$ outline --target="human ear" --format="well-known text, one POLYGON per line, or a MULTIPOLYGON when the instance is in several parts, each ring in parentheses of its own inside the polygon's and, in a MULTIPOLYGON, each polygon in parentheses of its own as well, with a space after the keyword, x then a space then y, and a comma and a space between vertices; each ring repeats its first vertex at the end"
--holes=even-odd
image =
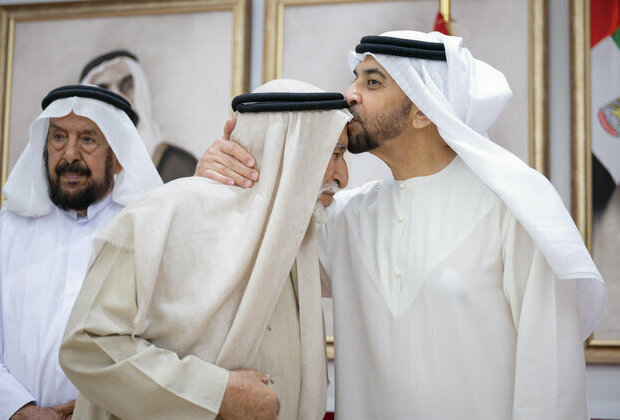
POLYGON ((433 124, 431 120, 420 110, 416 108, 415 107, 412 111, 412 126, 417 129, 422 129, 427 127, 433 124))
POLYGON ((121 164, 120 163, 116 157, 115 159, 115 165, 114 174, 117 175, 123 168, 121 164))

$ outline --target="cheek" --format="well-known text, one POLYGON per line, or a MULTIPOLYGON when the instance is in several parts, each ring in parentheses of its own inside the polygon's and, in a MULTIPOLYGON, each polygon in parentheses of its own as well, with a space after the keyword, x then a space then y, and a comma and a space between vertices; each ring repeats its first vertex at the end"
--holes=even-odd
POLYGON ((341 158, 338 165, 338 171, 341 176, 344 177, 345 181, 348 181, 348 167, 344 158, 341 158))
POLYGON ((364 111, 368 119, 369 118, 378 115, 388 110, 391 106, 390 102, 385 100, 385 98, 379 97, 374 97, 365 103, 364 111))
POLYGON ((52 176, 55 176, 55 170, 58 165, 62 159, 63 154, 62 153, 62 152, 57 151, 52 148, 48 148, 48 158, 47 162, 49 171, 52 176))
POLYGON ((330 182, 333 178, 335 170, 335 163, 333 157, 331 157, 328 166, 323 178, 322 182, 322 186, 330 182))
POLYGON ((91 176, 96 179, 103 179, 105 172, 105 156, 99 156, 87 155, 83 157, 84 164, 88 167, 91 172, 91 176))

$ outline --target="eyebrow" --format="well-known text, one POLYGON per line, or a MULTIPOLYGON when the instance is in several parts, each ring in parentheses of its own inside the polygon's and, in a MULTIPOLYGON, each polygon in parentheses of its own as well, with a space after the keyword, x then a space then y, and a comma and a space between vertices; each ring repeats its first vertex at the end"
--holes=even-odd
POLYGON ((50 128, 54 128, 59 130, 66 131, 66 129, 54 123, 51 123, 50 121, 50 128))
POLYGON ((364 75, 369 75, 376 74, 380 76, 384 79, 388 79, 387 78, 383 72, 382 72, 377 68, 372 68, 363 70, 364 75))

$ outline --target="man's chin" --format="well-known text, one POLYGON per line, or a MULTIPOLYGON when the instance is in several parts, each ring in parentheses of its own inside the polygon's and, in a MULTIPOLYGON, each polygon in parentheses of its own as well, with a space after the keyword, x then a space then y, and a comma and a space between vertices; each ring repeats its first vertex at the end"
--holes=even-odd
POLYGON ((74 200, 80 197, 86 193, 87 186, 79 185, 73 186, 62 186, 59 192, 62 197, 68 200, 74 200))
POLYGON ((357 141, 352 137, 349 138, 349 143, 347 148, 348 152, 352 153, 353 154, 359 154, 370 150, 370 149, 366 143, 362 141, 357 141))
POLYGON ((72 186, 66 186, 61 183, 50 191, 50 198, 56 206, 64 210, 74 210, 76 211, 85 209, 97 200, 96 195, 88 185, 72 186))

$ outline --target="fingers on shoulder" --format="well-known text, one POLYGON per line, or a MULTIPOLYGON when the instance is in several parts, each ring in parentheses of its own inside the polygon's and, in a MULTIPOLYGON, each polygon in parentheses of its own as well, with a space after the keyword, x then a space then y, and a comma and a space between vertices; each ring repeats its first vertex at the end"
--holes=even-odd
POLYGON ((243 164, 251 168, 255 163, 253 158, 241 145, 234 141, 225 140, 220 138, 217 142, 217 145, 220 150, 226 154, 236 159, 243 164))

